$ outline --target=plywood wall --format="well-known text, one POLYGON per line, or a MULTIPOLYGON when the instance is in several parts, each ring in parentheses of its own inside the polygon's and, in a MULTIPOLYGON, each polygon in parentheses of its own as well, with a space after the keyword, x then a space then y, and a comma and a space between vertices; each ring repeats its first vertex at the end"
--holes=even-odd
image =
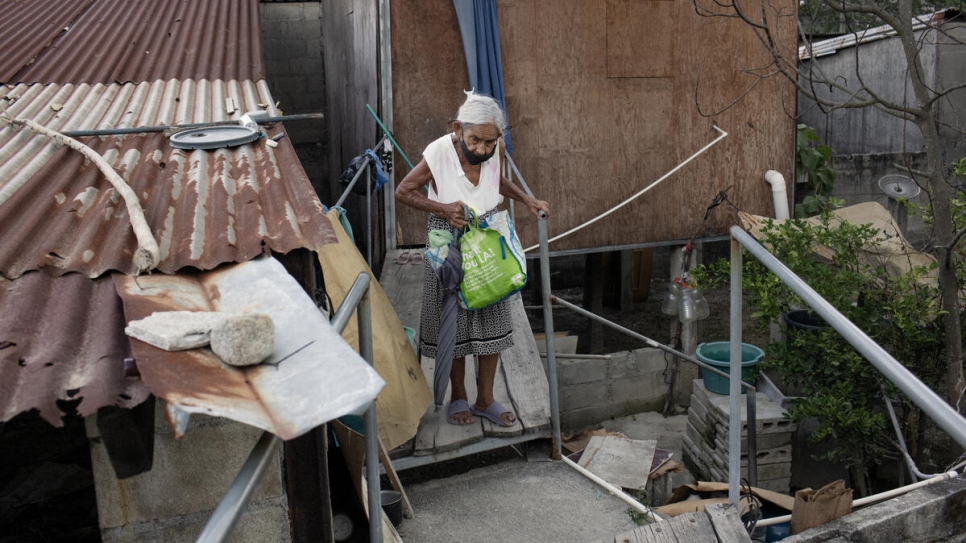
MULTIPOLYGON (((375 121, 366 108, 366 103, 378 110, 378 58, 377 41, 378 15, 376 2, 369 0, 327 0, 321 3, 322 34, 325 41, 324 62, 326 85, 328 141, 330 146, 329 165, 329 197, 322 196, 323 203, 330 207, 337 201, 344 188, 336 180, 352 159, 375 145, 380 135, 375 121)), ((358 245, 365 256, 366 230, 366 197, 353 194, 344 203, 358 245)), ((384 253, 384 230, 381 224, 383 207, 381 190, 373 199, 372 223, 374 259, 384 253)), ((380 268, 378 262, 374 262, 374 269, 380 268)))
MULTIPOLYGON (((748 72, 767 63, 756 37, 738 22, 698 17, 690 0, 500 0, 498 4, 508 113, 512 127, 516 161, 534 192, 552 205, 551 237, 601 214, 648 185, 716 137, 715 123, 731 136, 636 201, 599 222, 550 246, 552 250, 586 249, 667 241, 726 233, 735 215, 722 209, 705 222, 705 211, 716 192, 730 187, 729 196, 743 211, 772 214, 771 192, 762 175, 774 168, 790 179, 795 132, 793 92, 777 78, 762 79, 748 72)), ((415 161, 424 146, 448 129, 446 121, 453 116, 468 85, 460 38, 451 0, 393 3, 393 97, 397 139, 415 161)), ((425 215, 400 207, 397 213, 405 244, 424 241, 425 215)), ((518 227, 526 245, 536 240, 536 221, 521 214, 518 227)), ((794 25, 781 30, 794 45, 794 25)))

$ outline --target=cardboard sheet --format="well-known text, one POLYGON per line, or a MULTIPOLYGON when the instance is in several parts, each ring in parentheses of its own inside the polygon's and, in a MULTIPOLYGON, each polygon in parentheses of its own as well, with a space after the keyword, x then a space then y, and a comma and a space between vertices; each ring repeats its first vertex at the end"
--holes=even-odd
MULTIPOLYGON (((370 299, 372 322, 374 367, 386 384, 376 400, 378 432, 388 451, 392 450, 415 436, 421 418, 432 401, 432 395, 404 329, 388 298, 361 255, 340 224, 335 211, 330 210, 326 215, 340 242, 323 246, 318 252, 328 296, 337 308, 361 271, 374 277, 370 284, 370 299)), ((358 351, 357 319, 353 315, 342 337, 358 351)))

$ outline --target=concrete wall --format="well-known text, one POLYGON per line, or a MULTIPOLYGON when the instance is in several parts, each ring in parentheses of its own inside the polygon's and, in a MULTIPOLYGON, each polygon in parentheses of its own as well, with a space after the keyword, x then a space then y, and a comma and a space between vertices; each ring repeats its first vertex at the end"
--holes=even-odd
MULTIPOLYGON (((122 480, 116 478, 93 416, 87 418, 87 430, 91 443, 91 454, 102 539, 105 543, 136 542, 178 543, 195 541, 242 466, 263 431, 225 419, 194 415, 185 435, 177 441, 166 421, 159 400, 155 418, 154 462, 150 471, 122 480)), ((291 542, 287 500, 283 486, 281 453, 277 453, 272 460, 247 509, 240 519, 229 541, 238 543, 291 542)))
POLYGON ((784 539, 785 543, 814 543, 834 541, 869 542, 885 542, 900 541, 917 542, 936 541, 961 542, 966 541, 966 478, 961 476, 954 479, 938 482, 890 500, 858 510, 837 520, 784 539))
MULTIPOLYGON (((286 2, 282 3, 260 3, 267 80, 269 87, 283 114, 325 112, 325 82, 322 53, 323 43, 320 2, 286 2)), ((327 204, 328 190, 325 180, 328 166, 328 137, 325 120, 290 122, 285 125, 287 137, 291 139, 301 162, 318 194, 326 198, 322 201, 327 204), (319 190, 326 186, 324 193, 319 190)))
POLYGON ((629 352, 625 351, 611 354, 608 359, 577 359, 557 358, 561 426, 567 430, 577 430, 596 425, 605 420, 646 411, 662 411, 669 389, 662 376, 667 364, 662 350, 647 348, 629 352))

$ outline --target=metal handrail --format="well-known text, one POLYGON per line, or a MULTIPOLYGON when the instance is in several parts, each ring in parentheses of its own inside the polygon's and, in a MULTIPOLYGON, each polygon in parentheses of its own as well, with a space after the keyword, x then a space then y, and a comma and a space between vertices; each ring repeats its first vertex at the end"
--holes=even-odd
MULTIPOLYGON (((740 369, 742 255, 741 246, 773 273, 830 326, 834 329, 918 407, 962 447, 966 447, 966 419, 923 382, 834 307, 739 226, 734 226, 729 230, 732 238, 731 261, 731 308, 732 332, 731 373, 733 378, 740 369), (739 351, 736 353, 736 340, 739 351)), ((729 499, 737 505, 737 492, 732 496, 733 481, 729 477, 729 499)), ((735 425, 732 412, 732 430, 735 425)), ((736 392, 732 380, 732 393, 736 392)))
MULTIPOLYGON (((227 540, 248 504, 281 442, 277 436, 267 431, 262 434, 224 497, 211 515, 208 522, 196 541, 200 543, 219 543, 227 540)), ((372 364, 372 332, 368 299, 370 276, 364 272, 359 274, 340 307, 333 314, 330 321, 334 329, 341 334, 347 325, 352 315, 358 307, 360 355, 372 364)), ((374 470, 368 465, 370 457, 378 461, 378 443, 375 428, 375 402, 367 410, 365 419, 367 468, 369 472, 378 474, 378 467, 374 470), (370 424, 374 430, 369 431, 370 424)), ((373 511, 381 511, 381 494, 378 488, 379 480, 378 476, 369 478, 375 481, 376 492, 368 491, 370 519, 373 511)), ((382 542, 381 522, 371 522, 372 530, 371 542, 382 542)))

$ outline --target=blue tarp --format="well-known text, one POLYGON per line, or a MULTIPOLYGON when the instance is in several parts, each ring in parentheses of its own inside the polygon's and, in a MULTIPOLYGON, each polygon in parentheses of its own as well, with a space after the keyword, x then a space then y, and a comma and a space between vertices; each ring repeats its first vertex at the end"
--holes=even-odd
MULTIPOLYGON (((499 102, 502 107, 506 109, 504 86, 503 80, 496 0, 453 0, 461 32, 468 69, 470 87, 479 93, 491 96, 499 102)), ((513 149, 509 132, 505 136, 507 152, 511 154, 513 149)))

